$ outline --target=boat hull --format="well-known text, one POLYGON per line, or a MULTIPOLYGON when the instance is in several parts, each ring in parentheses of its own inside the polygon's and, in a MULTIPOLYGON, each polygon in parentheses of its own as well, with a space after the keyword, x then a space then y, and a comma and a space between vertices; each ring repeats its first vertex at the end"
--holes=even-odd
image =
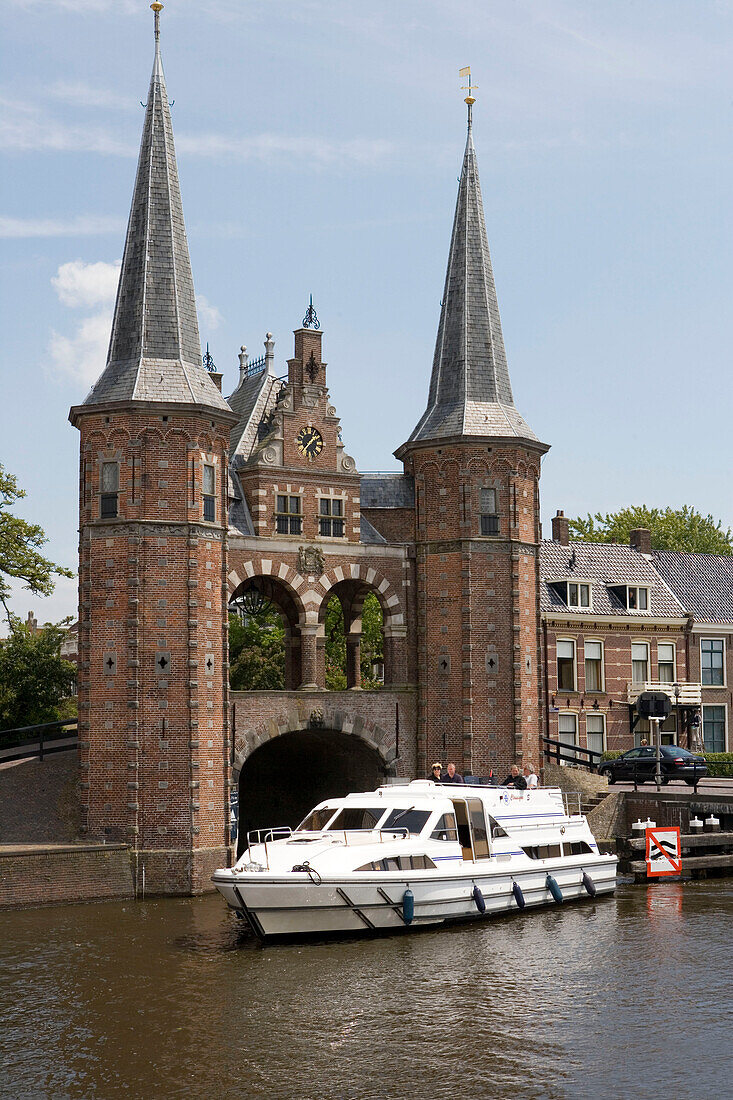
POLYGON ((260 938, 394 930, 483 917, 520 909, 513 885, 518 883, 526 908, 557 904, 546 881, 549 874, 557 883, 565 903, 589 898, 582 874, 590 875, 597 897, 615 891, 617 859, 613 856, 599 856, 581 861, 547 859, 525 869, 507 868, 493 860, 456 869, 456 873, 414 872, 382 872, 313 882, 306 874, 292 873, 279 876, 271 873, 217 871, 212 880, 230 906, 244 916, 260 938), (409 887, 414 897, 414 916, 408 924, 403 911, 403 895, 409 887), (478 887, 485 909, 480 913, 474 887, 478 887))

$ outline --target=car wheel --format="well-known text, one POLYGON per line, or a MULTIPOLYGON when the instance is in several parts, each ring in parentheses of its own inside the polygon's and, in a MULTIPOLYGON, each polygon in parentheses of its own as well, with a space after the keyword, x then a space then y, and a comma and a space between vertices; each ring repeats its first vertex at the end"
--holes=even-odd
POLYGON ((664 786, 665 785, 669 784, 670 780, 670 776, 662 776, 661 782, 664 786))
POLYGON ((695 779, 686 779, 685 781, 688 786, 694 787, 695 783, 695 779))
POLYGON ((616 783, 616 776, 614 772, 610 770, 603 773, 607 778, 609 785, 612 785, 616 783))

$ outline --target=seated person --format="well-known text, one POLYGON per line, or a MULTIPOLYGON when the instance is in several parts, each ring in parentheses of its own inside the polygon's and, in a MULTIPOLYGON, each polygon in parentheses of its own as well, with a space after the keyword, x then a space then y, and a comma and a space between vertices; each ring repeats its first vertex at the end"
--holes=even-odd
POLYGON ((523 775, 526 781, 527 789, 536 789, 539 785, 539 780, 537 775, 534 771, 533 765, 529 763, 523 767, 523 775))
POLYGON ((519 769, 517 765, 512 765, 508 776, 501 785, 507 787, 512 787, 517 790, 527 790, 527 782, 524 776, 520 774, 519 769))
POLYGON ((445 784, 464 784, 464 780, 463 776, 456 772, 455 763, 448 763, 447 768, 447 775, 441 780, 445 784))
POLYGON ((440 783, 442 780, 442 763, 437 762, 432 765, 431 773, 427 778, 431 780, 436 783, 440 783))

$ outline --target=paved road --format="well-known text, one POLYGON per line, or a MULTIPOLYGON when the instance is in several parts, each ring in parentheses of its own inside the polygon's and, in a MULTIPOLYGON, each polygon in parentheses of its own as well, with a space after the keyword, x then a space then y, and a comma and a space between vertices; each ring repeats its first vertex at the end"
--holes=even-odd
MULTIPOLYGON (((733 779, 705 777, 698 784, 698 793, 708 795, 726 795, 733 798, 733 779)), ((681 781, 672 781, 661 789, 662 794, 673 792, 693 793, 693 788, 681 781)), ((609 786, 609 791, 634 791, 633 783, 619 782, 609 786)), ((637 788, 647 794, 656 794, 656 786, 654 781, 648 781, 637 788)))

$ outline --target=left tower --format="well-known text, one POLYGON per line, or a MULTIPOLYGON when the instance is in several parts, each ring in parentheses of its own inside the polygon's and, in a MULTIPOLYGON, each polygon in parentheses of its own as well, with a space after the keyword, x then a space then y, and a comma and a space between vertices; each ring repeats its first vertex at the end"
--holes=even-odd
POLYGON ((80 625, 79 728, 82 828, 88 837, 130 842, 137 876, 152 893, 185 894, 207 889, 210 871, 227 860, 228 790, 225 584, 229 431, 236 418, 202 362, 193 284, 181 200, 168 100, 160 52, 160 3, 154 3, 155 54, 106 367, 82 405, 71 408, 70 421, 80 430, 80 625))

